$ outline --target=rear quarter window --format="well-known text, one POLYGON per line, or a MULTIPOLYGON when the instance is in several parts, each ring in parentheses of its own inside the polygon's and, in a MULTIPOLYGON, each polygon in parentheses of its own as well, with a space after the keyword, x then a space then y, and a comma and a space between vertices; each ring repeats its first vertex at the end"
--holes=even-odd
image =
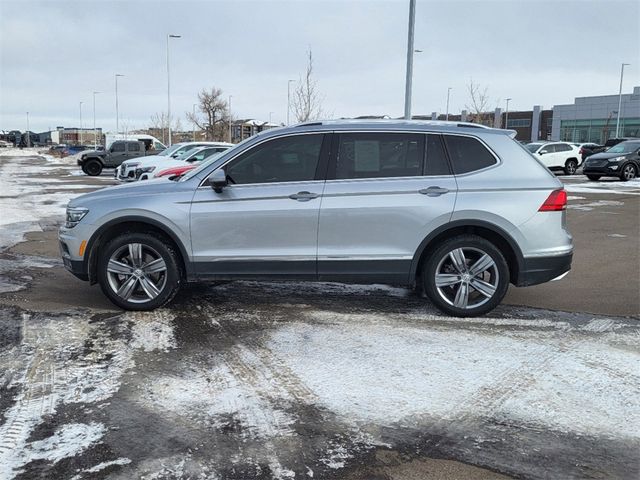
POLYGON ((444 139, 451 162, 454 174, 462 174, 484 169, 497 163, 495 156, 477 139, 472 137, 452 135, 444 135, 444 139))

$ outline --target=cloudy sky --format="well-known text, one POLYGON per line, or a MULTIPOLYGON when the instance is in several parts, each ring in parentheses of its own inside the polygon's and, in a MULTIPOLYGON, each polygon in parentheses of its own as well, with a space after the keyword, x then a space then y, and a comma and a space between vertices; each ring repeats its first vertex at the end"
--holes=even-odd
MULTIPOLYGON (((216 86, 232 97, 232 111, 236 118, 255 118, 282 122, 286 120, 287 79, 298 79, 305 67, 307 48, 312 48, 318 87, 325 97, 323 109, 335 118, 371 114, 403 115, 408 0, 278 1, 74 1, 54 0, 42 2, 0 0, 0 129, 26 129, 26 111, 33 131, 42 131, 58 125, 75 126, 79 125, 79 101, 83 101, 83 125, 93 125, 92 91, 103 92, 96 96, 97 125, 112 131, 115 127, 114 73, 124 74, 119 80, 120 118, 130 128, 148 127, 150 115, 167 109, 166 34, 183 35, 171 43, 172 113, 182 115, 191 110, 199 89, 216 86)), ((528 110, 536 103, 546 107, 572 102, 574 97, 617 93, 621 61, 633 64, 625 70, 624 92, 640 84, 640 1, 497 1, 417 0, 415 48, 423 51, 415 55, 413 114, 445 112, 447 87, 452 87, 450 112, 458 112, 470 102, 465 88, 470 80, 487 87, 493 108, 511 97, 510 110, 528 110)))

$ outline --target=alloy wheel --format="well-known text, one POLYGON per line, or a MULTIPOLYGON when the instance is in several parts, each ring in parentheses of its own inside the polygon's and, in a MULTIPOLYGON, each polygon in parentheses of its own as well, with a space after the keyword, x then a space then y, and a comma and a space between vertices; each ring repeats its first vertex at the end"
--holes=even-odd
POLYGON ((146 303, 156 298, 163 290, 167 281, 167 266, 161 255, 154 249, 147 245, 139 243, 131 243, 120 247, 110 257, 106 267, 109 286, 117 296, 128 302, 135 303, 146 303))
POLYGON ((622 174, 625 180, 630 180, 634 178, 635 178, 636 174, 635 168, 633 165, 629 164, 624 167, 622 174))
POLYGON ((435 284, 437 292, 444 301, 452 306, 463 309, 472 309, 484 305, 495 295, 499 284, 499 274, 497 265, 490 255, 480 249, 471 247, 465 247, 452 250, 445 255, 439 262, 435 271, 435 284))

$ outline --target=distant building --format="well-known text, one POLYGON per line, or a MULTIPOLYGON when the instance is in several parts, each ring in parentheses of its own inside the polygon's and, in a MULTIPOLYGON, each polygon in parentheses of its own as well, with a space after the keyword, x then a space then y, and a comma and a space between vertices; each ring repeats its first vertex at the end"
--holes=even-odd
POLYGON ((37 143, 44 145, 49 144, 83 145, 93 145, 95 143, 102 146, 104 137, 101 128, 97 128, 95 131, 95 140, 94 137, 94 130, 89 128, 67 128, 60 126, 53 130, 37 134, 37 143))
POLYGON ((245 119, 243 120, 237 120, 232 123, 231 128, 231 139, 232 143, 237 143, 264 130, 280 127, 282 125, 268 122, 264 122, 254 119, 245 119))
MULTIPOLYGON (((619 94, 575 98, 574 103, 565 105, 555 105, 553 111, 553 126, 551 138, 557 140, 576 142, 587 142, 604 143, 607 139, 615 137, 619 98, 619 94)), ((640 86, 634 86, 632 94, 622 94, 619 137, 640 137, 640 86)))

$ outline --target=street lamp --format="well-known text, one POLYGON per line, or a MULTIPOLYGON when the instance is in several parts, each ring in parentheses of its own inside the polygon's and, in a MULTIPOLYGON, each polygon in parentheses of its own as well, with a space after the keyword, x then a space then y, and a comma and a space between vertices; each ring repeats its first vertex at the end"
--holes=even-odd
POLYGON ((448 87, 447 92, 446 112, 446 121, 450 120, 449 119, 449 109, 450 93, 452 89, 452 87, 448 87))
POLYGON ((622 63, 621 66, 620 82, 619 95, 619 101, 617 117, 616 128, 616 138, 619 138, 619 131, 620 117, 621 111, 622 91, 623 77, 624 71, 624 67, 629 65, 631 64, 626 63, 622 63))
POLYGON ((272 121, 272 116, 274 112, 269 112, 269 122, 271 125, 272 121))
POLYGON ((411 119, 411 105, 412 87, 413 65, 414 41, 415 11, 416 0, 410 0, 409 11, 408 36, 407 51, 406 77, 404 117, 407 121, 411 119))
POLYGON ((231 107, 231 103, 232 95, 229 95, 228 100, 228 107, 229 113, 228 111, 229 118, 228 135, 229 139, 229 143, 232 143, 232 122, 231 107))
POLYGON ((96 94, 100 94, 102 92, 94 91, 93 94, 93 127, 94 133, 94 151, 97 147, 97 139, 96 120, 96 94))
POLYGON ((168 34, 167 37, 167 72, 167 89, 168 111, 167 115, 168 119, 168 146, 172 146, 171 118, 171 113, 170 90, 170 65, 169 58, 170 60, 169 51, 169 42, 171 38, 181 38, 181 35, 168 34))
POLYGON ((82 107, 83 103, 81 100, 79 103, 80 123, 80 145, 83 145, 83 132, 82 113, 82 107))
POLYGON ((296 80, 290 79, 288 81, 287 92, 288 90, 287 103, 287 127, 290 123, 290 84, 296 80))
POLYGON ((26 118, 27 128, 26 132, 27 136, 27 148, 30 148, 30 136, 29 127, 29 113, 27 110, 26 114, 26 118))
POLYGON ((116 135, 119 134, 119 118, 118 99, 118 77, 124 77, 124 75, 122 74, 117 74, 116 72, 115 77, 115 95, 116 117, 116 135))
POLYGON ((506 101, 506 105, 505 122, 505 129, 508 128, 508 123, 509 105, 509 101, 513 99, 507 97, 506 101))

